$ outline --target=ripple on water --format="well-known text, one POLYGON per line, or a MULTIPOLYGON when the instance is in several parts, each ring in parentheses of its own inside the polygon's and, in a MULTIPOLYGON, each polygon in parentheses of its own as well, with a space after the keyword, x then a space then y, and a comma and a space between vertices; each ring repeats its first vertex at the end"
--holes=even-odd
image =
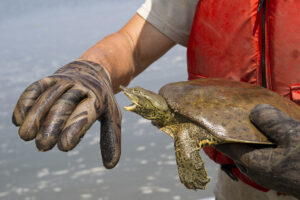
POLYGON ((37 172, 37 177, 40 178, 44 177, 49 175, 49 169, 47 168, 43 168, 43 169, 37 172))
POLYGON ((165 160, 164 165, 176 165, 176 161, 175 160, 171 160, 170 161, 166 161, 165 160))
POLYGON ((147 148, 144 146, 139 146, 139 148, 138 146, 136 150, 139 151, 143 151, 147 148))
POLYGON ((74 156, 79 154, 79 151, 75 150, 67 152, 67 155, 70 156, 74 156))
POLYGON ((69 170, 60 170, 58 171, 52 172, 52 175, 59 176, 64 175, 69 173, 69 170))
POLYGON ((158 190, 156 191, 166 193, 171 192, 171 189, 167 188, 160 187, 156 189, 158 190))
POLYGON ((147 186, 143 186, 138 189, 140 189, 142 194, 152 194, 153 193, 153 189, 151 187, 147 186))
POLYGON ((53 188, 53 191, 56 192, 61 192, 63 190, 61 189, 62 188, 57 187, 53 188))
POLYGON ((155 180, 157 178, 153 176, 147 176, 146 179, 150 181, 155 180))
POLYGON ((99 143, 99 138, 97 137, 93 137, 89 143, 90 147, 91 146, 99 143))
POLYGON ((86 164, 82 164, 77 167, 80 169, 82 169, 86 167, 86 164))
POLYGON ((143 136, 145 134, 145 130, 141 128, 137 131, 133 132, 133 135, 136 136, 143 136))
POLYGON ((180 196, 176 195, 178 196, 173 196, 172 200, 181 200, 181 196, 180 196))
POLYGON ((40 190, 44 189, 48 187, 49 181, 40 181, 38 184, 38 185, 37 189, 40 190))
POLYGON ((38 199, 34 196, 28 196, 27 198, 26 196, 24 200, 34 200, 38 199))
POLYGON ((156 146, 156 143, 152 142, 150 144, 151 148, 152 147, 156 146))
POLYGON ((151 122, 151 121, 143 118, 138 120, 138 124, 150 124, 151 122))
POLYGON ((99 175, 97 176, 103 175, 103 174, 105 170, 105 168, 103 167, 97 167, 95 168, 94 168, 83 170, 78 171, 74 173, 71 177, 72 179, 76 179, 83 176, 90 175, 88 176, 92 176, 99 175))
POLYGON ((166 146, 165 145, 165 149, 173 149, 174 147, 174 143, 172 142, 170 143, 166 146))
POLYGON ((4 197, 8 195, 10 193, 8 192, 0 192, 0 197, 4 197))
POLYGON ((140 164, 143 165, 145 165, 149 162, 146 160, 140 160, 140 164))
POLYGON ((85 200, 88 199, 92 198, 92 195, 87 193, 83 194, 81 194, 80 197, 85 200))
POLYGON ((185 61, 185 58, 181 56, 179 56, 175 57, 172 61, 174 62, 172 63, 177 63, 183 61, 185 61))
POLYGON ((171 189, 162 187, 150 186, 143 186, 138 189, 140 190, 142 194, 151 194, 155 192, 166 193, 172 192, 171 191, 171 189))
POLYGON ((79 158, 75 161, 79 163, 80 163, 84 161, 84 159, 83 158, 79 158))
POLYGON ((104 180, 102 179, 97 179, 96 182, 98 184, 100 184, 104 182, 104 180))

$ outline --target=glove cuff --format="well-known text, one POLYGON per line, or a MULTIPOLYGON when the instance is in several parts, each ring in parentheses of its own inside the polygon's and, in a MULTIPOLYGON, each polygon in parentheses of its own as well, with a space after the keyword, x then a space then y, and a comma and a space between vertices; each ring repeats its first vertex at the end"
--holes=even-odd
POLYGON ((83 63, 91 67, 96 68, 100 68, 104 70, 102 71, 104 71, 106 75, 108 80, 109 80, 109 81, 111 85, 111 78, 109 73, 106 68, 99 64, 95 62, 87 60, 81 59, 77 59, 73 62, 78 62, 83 63))

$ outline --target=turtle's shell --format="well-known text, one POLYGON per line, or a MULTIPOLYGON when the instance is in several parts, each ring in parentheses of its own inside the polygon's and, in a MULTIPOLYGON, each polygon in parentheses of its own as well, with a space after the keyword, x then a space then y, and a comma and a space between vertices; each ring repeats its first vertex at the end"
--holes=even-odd
POLYGON ((223 79, 208 78, 189 81, 172 83, 166 85, 160 89, 159 94, 163 96, 173 111, 182 115, 201 126, 220 139, 228 141, 232 141, 250 143, 257 143, 268 144, 271 142, 250 122, 249 115, 251 110, 258 104, 269 104, 279 109, 290 116, 300 121, 300 107, 286 98, 276 93, 264 88, 247 83, 223 79))

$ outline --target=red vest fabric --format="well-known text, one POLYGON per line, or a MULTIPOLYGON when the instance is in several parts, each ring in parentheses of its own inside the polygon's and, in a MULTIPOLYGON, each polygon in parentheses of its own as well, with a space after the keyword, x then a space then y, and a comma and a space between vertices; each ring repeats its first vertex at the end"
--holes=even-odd
MULTIPOLYGON (((188 63, 188 71, 189 79, 212 77, 222 77, 239 81, 247 82, 258 85, 262 85, 262 70, 261 61, 265 59, 265 73, 266 87, 300 104, 300 1, 294 0, 265 0, 265 21, 263 18, 262 9, 258 10, 260 0, 200 0, 197 6, 193 24, 189 40, 187 53, 188 63), (263 21, 265 26, 264 33, 265 39, 264 52, 262 46, 263 21)), ((213 149, 212 146, 204 149, 207 154, 218 163, 223 164, 234 164, 231 159, 213 149)), ((240 172, 234 173, 236 169, 232 172, 243 181, 263 191, 268 190, 259 186, 245 176, 240 172)))

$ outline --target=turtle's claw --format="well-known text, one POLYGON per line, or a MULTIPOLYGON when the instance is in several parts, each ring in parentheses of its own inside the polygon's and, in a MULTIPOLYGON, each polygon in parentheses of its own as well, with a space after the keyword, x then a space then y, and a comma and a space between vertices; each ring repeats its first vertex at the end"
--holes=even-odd
POLYGON ((193 190, 199 189, 203 190, 205 189, 207 184, 210 180, 207 176, 205 171, 205 174, 203 174, 203 172, 198 170, 189 168, 190 169, 181 169, 178 167, 179 174, 180 180, 188 189, 195 189, 193 190))

